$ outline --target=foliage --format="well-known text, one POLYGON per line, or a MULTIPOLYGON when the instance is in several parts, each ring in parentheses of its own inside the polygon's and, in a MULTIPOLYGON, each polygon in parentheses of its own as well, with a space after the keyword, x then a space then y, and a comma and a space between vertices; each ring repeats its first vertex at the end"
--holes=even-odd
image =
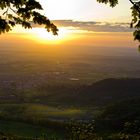
POLYGON ((53 34, 56 35, 58 30, 56 26, 52 23, 50 21, 47 17, 43 15, 38 12, 39 10, 43 10, 42 5, 41 7, 40 3, 35 0, 1 0, 0 3, 0 10, 1 8, 3 12, 4 11, 2 15, 0 15, 0 34, 2 33, 9 32, 16 24, 20 24, 21 25, 25 28, 32 28, 32 27, 31 23, 33 22, 35 24, 44 25, 48 32, 52 31, 53 34))
MULTIPOLYGON (((140 41, 140 1, 138 0, 128 0, 134 5, 131 7, 132 13, 132 20, 130 26, 132 29, 134 26, 135 29, 134 34, 133 32, 134 38, 134 40, 136 40, 140 41)), ((105 4, 109 3, 111 7, 113 7, 117 5, 118 4, 118 0, 96 0, 100 3, 105 3, 105 4)))
POLYGON ((109 140, 139 140, 140 138, 140 122, 137 120, 136 120, 132 122, 128 122, 124 123, 123 129, 118 133, 109 135, 107 138, 109 140))
POLYGON ((95 131, 95 126, 94 121, 89 122, 79 121, 73 121, 69 122, 69 123, 67 127, 67 129, 69 133, 69 139, 72 140, 98 140, 95 131))
POLYGON ((105 4, 109 3, 111 7, 113 7, 117 5, 118 4, 118 0, 96 0, 100 3, 105 3, 105 4))
MULTIPOLYGON (((123 127, 119 132, 115 131, 113 133, 110 131, 106 133, 106 132, 104 129, 105 134, 100 133, 95 130, 95 126, 94 121, 90 122, 78 121, 72 121, 67 124, 68 132, 71 132, 66 136, 68 137, 62 137, 61 140, 139 140, 140 138, 140 122, 136 120, 132 122, 126 122, 123 127)), ((48 133, 43 133, 42 135, 33 137, 28 137, 16 135, 14 135, 6 133, 0 132, 0 140, 59 140, 59 138, 55 135, 48 135, 48 133)))
POLYGON ((139 120, 135 120, 131 122, 126 122, 124 125, 123 133, 127 134, 136 135, 140 135, 140 121, 139 120))

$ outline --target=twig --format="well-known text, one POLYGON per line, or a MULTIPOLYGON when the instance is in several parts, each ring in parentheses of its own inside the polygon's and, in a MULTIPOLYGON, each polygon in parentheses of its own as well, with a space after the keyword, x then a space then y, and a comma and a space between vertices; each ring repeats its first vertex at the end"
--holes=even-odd
POLYGON ((8 12, 9 8, 8 6, 7 10, 1 15, 4 15, 8 12))
POLYGON ((17 12, 15 10, 10 7, 12 6, 8 7, 11 8, 9 9, 15 13, 17 12))

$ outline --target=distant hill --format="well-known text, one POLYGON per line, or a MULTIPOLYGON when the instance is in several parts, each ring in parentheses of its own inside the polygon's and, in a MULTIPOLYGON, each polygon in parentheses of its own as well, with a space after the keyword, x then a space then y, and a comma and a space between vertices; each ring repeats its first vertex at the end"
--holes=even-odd
POLYGON ((54 89, 58 92, 53 92, 55 93, 51 94, 46 98, 47 102, 56 102, 62 104, 68 104, 84 106, 87 105, 95 105, 100 106, 107 105, 111 103, 117 102, 123 100, 130 99, 134 97, 140 97, 140 78, 130 79, 126 78, 122 79, 115 79, 112 78, 108 79, 102 80, 91 85, 78 87, 68 87, 56 88, 54 89))
POLYGON ((81 98, 83 94, 85 100, 86 99, 91 101, 91 103, 95 103, 94 102, 99 105, 101 104, 102 105, 117 101, 118 101, 130 98, 138 96, 140 96, 140 79, 117 79, 109 78, 111 79, 106 79, 93 84, 90 86, 88 86, 82 91, 81 96, 81 98))

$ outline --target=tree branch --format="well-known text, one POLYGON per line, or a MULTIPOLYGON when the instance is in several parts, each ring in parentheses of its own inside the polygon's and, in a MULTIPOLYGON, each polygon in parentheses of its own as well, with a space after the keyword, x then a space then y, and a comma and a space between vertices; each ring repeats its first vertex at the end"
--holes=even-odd
MULTIPOLYGON (((140 14, 140 11, 139 6, 135 4, 136 3, 131 0, 128 0, 132 3, 131 4, 137 7, 136 9, 140 14)), ((139 2, 138 1, 138 3, 139 3, 139 2)))
POLYGON ((132 0, 129 0, 134 6, 135 4, 132 0))
POLYGON ((5 19, 7 20, 7 15, 9 10, 9 6, 6 11, 2 14, 5 15, 5 19), (6 15, 5 14, 6 14, 6 15))
POLYGON ((8 12, 9 8, 8 6, 7 10, 1 15, 4 15, 8 12))
POLYGON ((12 12, 16 13, 16 11, 10 7, 9 7, 11 11, 14 11, 12 12))

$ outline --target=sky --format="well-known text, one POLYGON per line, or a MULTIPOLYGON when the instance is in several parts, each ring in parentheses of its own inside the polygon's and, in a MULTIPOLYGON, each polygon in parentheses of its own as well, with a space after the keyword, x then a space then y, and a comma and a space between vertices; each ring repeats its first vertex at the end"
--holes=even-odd
POLYGON ((0 40, 0 46, 6 46, 15 45, 13 46, 22 45, 28 45, 32 46, 36 44, 39 46, 44 45, 50 46, 54 45, 58 46, 65 45, 69 46, 74 45, 84 46, 83 45, 89 46, 116 47, 137 47, 138 43, 133 41, 133 31, 130 27, 131 17, 131 10, 130 12, 131 3, 127 0, 119 0, 119 4, 114 8, 112 8, 108 5, 102 4, 97 3, 96 0, 38 0, 42 5, 44 10, 39 12, 43 13, 42 14, 47 16, 51 21, 57 25, 59 29, 58 36, 54 36, 50 33, 48 33, 41 27, 37 25, 33 25, 34 28, 31 30, 24 29, 19 26, 13 29, 11 33, 1 35, 0 40))
POLYGON ((114 8, 112 8, 108 5, 103 4, 96 2, 96 0, 57 0, 39 0, 39 1, 43 6, 45 12, 43 13, 47 16, 52 19, 69 19, 87 21, 94 21, 119 22, 130 22, 131 16, 130 10, 131 4, 128 0, 119 0, 119 5, 118 5, 114 8))

